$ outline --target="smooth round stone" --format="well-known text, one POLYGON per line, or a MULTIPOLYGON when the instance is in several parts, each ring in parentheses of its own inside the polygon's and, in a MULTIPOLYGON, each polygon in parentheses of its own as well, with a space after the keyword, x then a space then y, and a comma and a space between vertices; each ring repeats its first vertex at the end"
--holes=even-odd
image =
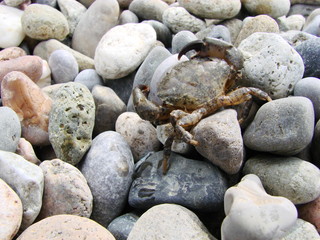
POLYGON ((168 8, 169 8, 168 4, 161 0, 133 0, 129 6, 129 10, 135 13, 139 18, 144 19, 162 21, 162 16, 164 11, 168 8))
POLYGON ((49 115, 51 110, 52 102, 51 98, 44 93, 28 76, 18 71, 12 71, 5 76, 2 82, 1 97, 2 95, 3 105, 12 108, 17 114, 21 122, 22 130, 22 136, 35 145, 41 146, 49 144, 48 124, 49 120, 49 115))
POLYGON ((202 0, 196 1, 182 0, 178 0, 179 5, 184 8, 189 12, 194 15, 201 18, 214 19, 229 19, 234 17, 240 12, 241 6, 241 1, 239 0, 226 0, 222 1, 216 0, 202 0))
POLYGON ((243 24, 235 42, 235 46, 239 46, 243 40, 247 38, 254 33, 258 32, 275 33, 279 33, 279 27, 276 21, 272 18, 266 15, 258 15, 260 16, 252 17, 248 17, 243 20, 243 24))
POLYGON ((39 4, 30 4, 25 10, 23 14, 21 19, 23 31, 31 38, 38 40, 44 40, 51 39, 64 40, 69 33, 69 26, 66 18, 61 12, 54 8, 47 5, 39 4))
POLYGON ((134 169, 134 163, 132 154, 129 146, 124 138, 119 133, 112 131, 105 131, 94 138, 92 145, 80 167, 81 171, 86 178, 93 195, 93 210, 91 218, 106 227, 109 225, 112 220, 121 214, 127 202, 127 197, 132 181, 132 177, 134 169))
POLYGON ((21 22, 21 18, 23 14, 23 11, 13 7, 2 5, 0 5, 0 23, 1 21, 0 29, 0 33, 1 37, 0 42, 0 48, 5 48, 10 47, 19 46, 25 37, 25 33, 22 28, 21 22))
POLYGON ((134 78, 133 87, 134 88, 139 85, 150 85, 151 80, 154 73, 159 64, 171 55, 171 54, 165 47, 159 46, 155 46, 149 53, 139 68, 134 78))
POLYGON ((10 240, 14 238, 18 231, 20 227, 22 219, 23 212, 23 208, 22 203, 19 197, 11 187, 7 183, 0 179, 0 196, 1 200, 0 211, 0 226, 1 224, 0 233, 0 238, 3 240, 10 240))
POLYGON ((14 59, 23 56, 27 55, 26 51, 23 49, 19 47, 9 47, 0 51, 0 61, 4 61, 14 59))
POLYGON ((59 0, 57 1, 61 12, 63 13, 67 20, 68 21, 70 33, 68 34, 72 37, 75 30, 75 29, 79 22, 81 18, 87 10, 87 8, 77 1, 71 0, 59 0))
POLYGON ((319 26, 320 20, 320 10, 318 9, 314 9, 307 18, 305 24, 303 28, 303 31, 309 33, 313 35, 318 36, 320 35, 320 30, 319 26))
POLYGON ((163 175, 162 170, 163 150, 147 156, 136 164, 135 177, 130 190, 129 197, 129 205, 135 208, 145 209, 163 203, 175 203, 186 207, 192 209, 204 212, 209 211, 214 211, 218 210, 222 207, 224 194, 227 189, 227 180, 220 170, 212 164, 207 162, 188 159, 172 152, 169 161, 170 166, 166 175, 163 175))
POLYGON ((2 106, 4 107, 0 107, 0 130, 1 128, 0 135, 0 150, 11 152, 15 152, 17 148, 21 134, 21 128, 20 121, 15 111, 13 111, 10 107, 2 106))
POLYGON ((244 6, 252 15, 256 15, 265 14, 271 16, 272 18, 276 18, 287 15, 290 9, 290 0, 244 0, 246 1, 242 1, 242 2, 244 6))
POLYGON ((280 30, 281 31, 286 31, 295 30, 300 31, 304 25, 305 23, 305 19, 302 15, 298 14, 296 15, 292 15, 288 17, 286 17, 284 16, 277 19, 280 30))
POLYGON ((296 83, 296 82, 302 78, 304 70, 304 65, 301 56, 280 36, 274 33, 254 33, 243 41, 238 48, 242 53, 244 58, 244 66, 242 72, 244 76, 244 79, 241 84, 245 86, 255 87, 267 92, 272 99, 284 98, 291 94, 296 83))
POLYGON ((185 8, 181 7, 170 7, 164 11, 162 18, 162 22, 174 33, 177 33, 183 30, 187 30, 195 33, 205 28, 206 26, 205 22, 202 20, 190 14, 185 8))
POLYGON ((235 110, 231 109, 228 109, 214 114, 200 121, 194 128, 191 133, 193 134, 195 140, 199 142, 199 145, 195 147, 199 153, 211 162, 219 167, 228 174, 234 174, 239 171, 243 161, 244 148, 240 126, 237 119, 237 114, 235 110))
POLYGON ((58 158, 71 164, 75 165, 80 162, 82 158, 89 148, 91 144, 95 117, 95 104, 91 92, 83 85, 79 83, 71 82, 64 84, 56 91, 52 108, 49 118, 49 139, 58 158))
POLYGON ((60 50, 61 49, 69 51, 76 59, 78 63, 79 67, 80 72, 81 71, 85 69, 94 69, 94 60, 84 55, 79 52, 75 51, 66 45, 54 39, 50 39, 50 40, 40 42, 35 48, 33 54, 39 56, 43 59, 48 61, 49 58, 52 52, 56 50, 60 50))
POLYGON ((212 240, 216 239, 209 232, 197 216, 197 215, 186 208, 175 204, 161 204, 153 207, 147 211, 138 219, 128 237, 128 240, 153 239, 193 239, 212 240))
POLYGON ((233 44, 234 44, 238 35, 242 28, 243 22, 242 20, 235 18, 231 19, 230 19, 223 22, 223 26, 227 27, 229 32, 230 32, 231 42, 233 44))
POLYGON ((296 222, 286 233, 286 235, 280 240, 295 240, 299 239, 310 240, 320 239, 320 235, 312 224, 308 222, 298 218, 296 222))
POLYGON ((167 26, 160 22, 155 20, 146 20, 141 23, 146 23, 151 25, 153 27, 157 34, 157 40, 164 44, 166 47, 170 47, 171 45, 172 38, 172 34, 170 30, 167 26))
POLYGON ((109 224, 107 228, 113 235, 117 240, 127 240, 128 236, 137 220, 138 220, 139 216, 133 213, 127 213, 125 214, 120 216, 116 218, 109 224))
POLYGON ((92 93, 95 102, 96 110, 95 119, 95 123, 93 132, 95 136, 105 131, 115 130, 116 121, 119 115, 126 111, 126 105, 111 88, 97 85, 93 88, 92 93))
POLYGON ((226 240, 237 239, 249 239, 262 240, 281 239, 285 232, 291 228, 295 224, 297 217, 297 211, 293 203, 284 197, 274 196, 267 194, 258 176, 250 174, 243 177, 240 183, 233 187, 229 188, 226 192, 224 200, 224 208, 226 216, 222 223, 221 230, 222 239, 226 240))
POLYGON ((307 77, 315 77, 320 78, 320 64, 317 57, 320 52, 320 39, 318 38, 313 38, 315 39, 310 39, 305 41, 296 47, 295 49, 301 56, 303 60, 305 68, 304 75, 302 76, 307 77))
POLYGON ((48 61, 51 71, 54 82, 55 83, 65 83, 73 81, 78 74, 79 73, 79 69, 78 64, 74 56, 69 52, 65 50, 57 50, 51 53, 48 61))
POLYGON ((46 218, 54 215, 65 214, 70 214, 89 218, 92 212, 93 202, 93 198, 89 187, 85 178, 77 168, 59 159, 52 160, 47 160, 42 162, 39 166, 42 170, 44 174, 44 189, 42 207, 38 217, 38 220, 46 218))
POLYGON ((119 25, 122 25, 128 23, 139 23, 139 20, 137 15, 131 11, 129 10, 125 10, 123 11, 122 11, 119 17, 119 25))
POLYGON ((21 156, 26 160, 34 164, 38 165, 41 163, 37 156, 36 155, 34 151, 33 147, 29 141, 28 141, 24 138, 20 138, 19 140, 17 149, 15 153, 21 156))
POLYGON ((294 96, 303 96, 308 98, 312 101, 314 109, 316 120, 317 121, 320 117, 320 79, 312 77, 309 77, 299 80, 295 86, 294 91, 294 96))
POLYGON ((311 39, 316 39, 317 37, 313 35, 309 34, 305 32, 294 30, 288 30, 290 31, 280 33, 279 35, 288 42, 291 46, 295 48, 296 47, 305 41, 311 39))
POLYGON ((260 177, 262 183, 268 193, 275 196, 282 196, 287 198, 295 204, 303 204, 315 200, 320 194, 320 182, 318 181, 320 177, 320 170, 314 165, 309 162, 303 160, 296 157, 282 157, 270 155, 260 155, 255 157, 249 158, 246 162, 243 170, 244 174, 254 174, 260 177))
POLYGON ((42 200, 44 184, 44 177, 41 168, 34 164, 29 162, 22 157, 14 153, 3 151, 0 150, 0 165, 1 169, 0 174, 0 178, 8 184, 18 195, 21 200, 23 207, 23 216, 20 230, 24 230, 34 222, 40 211, 42 204, 42 200))
POLYGON ((103 82, 101 78, 94 69, 86 69, 77 74, 77 75, 74 80, 74 82, 80 83, 86 86, 91 92, 95 85, 103 85, 103 82))
POLYGON ((102 38, 97 46, 94 60, 97 73, 107 79, 118 79, 128 75, 138 68, 138 67, 143 61, 156 42, 156 32, 150 25, 143 23, 136 24, 132 23, 117 26, 108 31, 102 38))
POLYGON ((315 226, 318 232, 320 232, 320 196, 313 201, 305 204, 298 207, 299 217, 303 219, 304 220, 309 222, 315 226))
POLYGON ((56 215, 42 220, 34 224, 24 231, 16 240, 27 240, 31 239, 36 240, 41 240, 45 239, 50 240, 56 240, 60 239, 67 240, 83 239, 116 240, 109 231, 97 223, 87 218, 73 215, 56 215))
POLYGON ((135 161, 137 161, 143 157, 150 152, 160 151, 161 144, 157 138, 156 130, 154 126, 148 121, 141 119, 137 113, 131 112, 125 112, 120 115, 117 120, 115 125, 116 131, 122 135, 130 146, 135 161))
POLYGON ((81 18, 75 29, 72 40, 72 48, 77 51, 78 51, 89 57, 94 58, 95 54, 96 48, 99 42, 103 35, 113 27, 117 25, 120 12, 119 7, 117 0, 97 0, 92 3, 88 9, 81 18), (87 39, 86 41, 83 39, 87 39))
MULTIPOLYGON (((310 15, 312 11, 318 8, 318 6, 316 5, 303 4, 296 3, 298 4, 291 4, 291 7, 289 11, 288 16, 296 14, 300 14, 304 16, 306 18, 310 15)), ((293 0, 291 0, 292 3, 293 0)), ((303 1, 305 0, 301 0, 303 1)))
POLYGON ((257 151, 266 152, 283 155, 293 155, 302 151, 312 140, 314 128, 314 112, 312 103, 308 98, 302 97, 291 97, 289 98, 284 98, 272 101, 265 104, 258 110, 254 119, 245 131, 243 137, 245 145, 249 148, 257 151))
POLYGON ((184 46, 185 46, 189 43, 193 41, 198 40, 198 39, 194 33, 190 31, 186 30, 182 30, 183 31, 179 31, 177 34, 176 33, 172 39, 172 54, 176 54, 180 52, 184 46))

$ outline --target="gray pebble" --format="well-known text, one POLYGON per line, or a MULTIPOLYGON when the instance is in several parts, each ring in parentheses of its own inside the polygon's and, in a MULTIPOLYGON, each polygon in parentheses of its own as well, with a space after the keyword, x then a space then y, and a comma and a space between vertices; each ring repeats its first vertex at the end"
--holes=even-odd
POLYGON ((15 152, 17 148, 21 134, 21 126, 20 121, 16 112, 11 109, 11 108, 3 106, 2 108, 0 105, 0 130, 1 128, 0 135, 0 150, 11 152, 15 152))
POLYGON ((133 213, 127 213, 125 214, 120 216, 116 218, 109 224, 107 228, 113 235, 117 240, 127 240, 128 236, 137 220, 138 220, 139 216, 133 213))
POLYGON ((94 69, 86 69, 82 71, 75 77, 74 82, 80 83, 86 86, 91 92, 95 85, 103 85, 103 83, 102 78, 98 75, 94 69))
POLYGON ((317 38, 317 37, 308 33, 300 31, 295 30, 291 30, 289 31, 283 32, 279 34, 282 38, 286 40, 291 46, 295 48, 296 47, 305 41, 310 39, 314 39, 317 38))
POLYGON ((291 97, 287 98, 284 98, 272 101, 265 104, 259 109, 252 123, 247 128, 244 133, 243 137, 245 145, 251 149, 258 151, 284 155, 293 155, 298 153, 301 151, 311 142, 314 129, 314 112, 312 103, 308 98, 302 97, 291 97))
POLYGON ((129 10, 135 13, 138 17, 142 19, 153 20, 162 21, 162 16, 164 11, 168 8, 169 8, 168 4, 163 1, 159 0, 133 0, 129 6, 129 10))
POLYGON ((166 46, 164 47, 170 47, 171 45, 172 38, 172 34, 169 28, 165 25, 159 21, 153 20, 147 20, 142 22, 145 23, 149 24, 153 27, 157 34, 157 40, 161 42, 166 46))
POLYGON ((139 20, 136 14, 129 10, 125 10, 121 12, 119 19, 119 25, 122 25, 128 23, 139 23, 139 20))
POLYGON ((189 43, 193 41, 198 40, 197 36, 193 33, 191 31, 185 30, 181 30, 183 31, 180 31, 176 34, 174 36, 172 40, 172 53, 174 54, 179 53, 184 46, 189 43))

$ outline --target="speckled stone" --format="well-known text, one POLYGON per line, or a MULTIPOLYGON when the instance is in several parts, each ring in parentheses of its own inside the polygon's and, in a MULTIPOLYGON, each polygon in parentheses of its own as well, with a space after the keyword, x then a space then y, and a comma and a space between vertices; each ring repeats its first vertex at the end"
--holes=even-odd
POLYGON ((31 143, 24 138, 20 138, 18 144, 18 146, 15 153, 21 156, 26 160, 34 164, 38 165, 41 163, 37 156, 36 155, 32 145, 31 144, 31 143))
POLYGON ((265 14, 270 16, 275 19, 279 17, 284 16, 289 12, 290 6, 290 0, 242 0, 241 2, 243 3, 244 7, 248 10, 250 14, 255 15, 265 14))
POLYGON ((168 8, 169 8, 168 4, 161 0, 134 0, 130 3, 129 8, 129 10, 135 13, 139 18, 144 19, 162 21, 162 16, 164 11, 168 8))
POLYGON ((95 104, 92 95, 87 87, 79 83, 70 82, 62 85, 56 92, 52 108, 49 119, 49 139, 53 147, 58 158, 71 164, 76 165, 80 161, 91 145, 93 128, 95 119, 95 104))
POLYGON ((4 61, 14 59, 23 56, 27 55, 26 51, 23 49, 19 47, 7 47, 0 51, 0 61, 4 61))
POLYGON ((129 10, 126 10, 122 11, 119 17, 119 25, 122 25, 128 23, 139 23, 139 20, 136 14, 129 10))
POLYGON ((320 194, 320 183, 318 180, 320 177, 320 170, 314 165, 309 162, 303 160, 295 157, 281 157, 269 155, 261 155, 250 158, 246 163, 243 170, 244 174, 255 174, 260 177, 262 183, 268 193, 275 196, 282 196, 287 198, 295 204, 300 204, 309 202, 315 200, 320 194))

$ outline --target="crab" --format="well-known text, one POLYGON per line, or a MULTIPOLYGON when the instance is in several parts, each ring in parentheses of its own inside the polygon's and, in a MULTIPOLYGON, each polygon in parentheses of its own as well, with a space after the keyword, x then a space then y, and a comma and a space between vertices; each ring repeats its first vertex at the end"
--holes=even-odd
POLYGON ((238 105, 248 101, 254 96, 265 101, 272 101, 267 93, 257 88, 247 87, 232 88, 235 84, 237 80, 241 78, 241 70, 243 66, 243 58, 241 52, 237 50, 234 46, 222 40, 210 38, 206 38, 203 40, 197 40, 188 44, 182 49, 178 55, 178 59, 191 50, 195 50, 196 54, 188 61, 182 62, 173 67, 173 69, 164 76, 157 86, 157 96, 160 100, 161 104, 156 104, 148 99, 149 87, 145 85, 136 86, 133 91, 133 103, 136 111, 143 119, 148 120, 157 125, 169 122, 172 124, 174 131, 167 139, 164 144, 164 150, 162 164, 162 171, 165 175, 169 168, 169 160, 171 152, 171 145, 175 139, 180 139, 187 143, 196 146, 199 144, 190 131, 201 119, 214 113, 218 110, 223 107, 238 105))

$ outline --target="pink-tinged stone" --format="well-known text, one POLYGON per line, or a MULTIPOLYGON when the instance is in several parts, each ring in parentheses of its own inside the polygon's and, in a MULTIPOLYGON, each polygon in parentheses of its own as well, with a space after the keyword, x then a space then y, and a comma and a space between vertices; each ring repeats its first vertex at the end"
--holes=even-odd
POLYGON ((16 150, 16 154, 17 154, 21 156, 28 161, 37 165, 38 165, 41 163, 40 161, 36 155, 32 146, 31 143, 24 138, 20 138, 18 144, 18 146, 16 150))
POLYGON ((21 234, 17 240, 63 240, 87 239, 102 240, 116 240, 113 236, 108 230, 97 223, 87 218, 73 215, 56 215, 42 220, 34 224, 27 229, 21 234))
MULTIPOLYGON (((14 71, 18 71, 22 72, 35 82, 36 82, 41 78, 42 74, 42 60, 40 57, 36 56, 23 56, 16 58, 5 61, 0 61, 0 85, 3 80, 4 76, 10 72, 14 71)), ((1 91, 1 86, 0 89, 1 91)))
POLYGON ((299 217, 313 224, 316 228, 319 233, 320 233, 320 195, 318 198, 311 202, 307 203, 303 205, 298 208, 299 217))
POLYGON ((4 61, 14 59, 19 57, 27 55, 26 54, 26 53, 22 48, 18 47, 8 47, 10 48, 6 48, 0 51, 0 61, 4 61))
POLYGON ((41 90, 28 76, 21 72, 14 71, 7 74, 4 78, 1 85, 1 93, 3 105, 12 108, 17 114, 22 124, 22 136, 34 145, 48 145, 49 141, 48 128, 49 114, 51 110, 52 101, 50 97, 45 94, 41 90))
POLYGON ((0 208, 0 240, 11 240, 15 236, 18 231, 21 224, 23 212, 22 202, 16 193, 0 178, 0 197, 1 201, 0 208))

